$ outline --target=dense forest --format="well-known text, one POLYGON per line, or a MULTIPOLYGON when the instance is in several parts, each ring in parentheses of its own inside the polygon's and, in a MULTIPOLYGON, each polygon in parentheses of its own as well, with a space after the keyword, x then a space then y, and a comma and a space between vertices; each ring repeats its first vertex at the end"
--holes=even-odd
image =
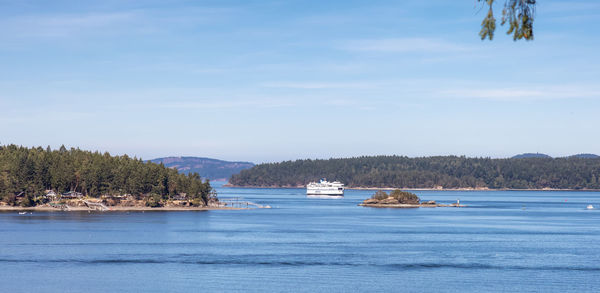
POLYGON ((166 200, 178 194, 185 193, 188 199, 205 204, 208 202, 212 189, 208 181, 203 181, 197 173, 181 174, 176 170, 168 168, 161 164, 147 163, 139 159, 122 156, 112 156, 107 153, 91 152, 72 148, 68 150, 63 146, 58 150, 38 148, 29 148, 12 145, 0 146, 0 199, 9 202, 18 194, 23 195, 30 200, 44 194, 48 189, 60 193, 70 191, 79 192, 86 196, 97 197, 108 194, 113 195, 120 195, 129 194, 135 197, 149 196, 156 200, 166 200))
POLYGON ((302 186, 322 178, 341 181, 350 187, 428 188, 479 188, 502 189, 600 189, 600 159, 571 157, 565 158, 536 158, 506 159, 472 158, 453 156, 446 156, 411 158, 400 156, 367 156, 352 158, 321 160, 300 160, 261 164, 232 176, 229 183, 235 186, 277 187, 289 187, 302 186))

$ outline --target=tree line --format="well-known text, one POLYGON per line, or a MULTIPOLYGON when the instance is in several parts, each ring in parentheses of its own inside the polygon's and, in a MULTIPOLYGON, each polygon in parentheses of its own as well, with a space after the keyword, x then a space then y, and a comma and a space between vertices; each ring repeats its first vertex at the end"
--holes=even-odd
POLYGON ((43 194, 49 189, 60 193, 71 191, 79 192, 86 196, 93 197, 99 197, 103 195, 122 195, 129 194, 138 199, 150 196, 154 201, 169 200, 175 195, 185 193, 189 200, 204 205, 208 203, 212 189, 208 181, 203 181, 197 173, 186 174, 180 174, 177 170, 168 168, 163 165, 143 161, 137 158, 131 158, 126 155, 120 156, 112 156, 108 153, 103 153, 86 151, 76 148, 66 149, 63 145, 57 151, 50 148, 30 148, 13 145, 0 146, 0 199, 6 202, 14 200, 15 195, 24 195, 28 201, 43 194))
POLYGON ((237 186, 283 187, 303 186, 322 177, 343 182, 349 187, 427 188, 479 188, 502 189, 600 189, 600 158, 531 158, 513 159, 469 158, 462 156, 443 156, 412 158, 401 156, 365 156, 361 157, 321 160, 300 160, 260 164, 248 170, 244 170, 230 178, 230 184, 237 186))

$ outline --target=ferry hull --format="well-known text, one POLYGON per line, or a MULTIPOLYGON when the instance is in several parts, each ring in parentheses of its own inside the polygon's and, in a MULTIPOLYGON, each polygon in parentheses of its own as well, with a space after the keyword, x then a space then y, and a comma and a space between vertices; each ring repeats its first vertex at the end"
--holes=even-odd
POLYGON ((312 190, 308 189, 306 193, 308 195, 317 195, 336 196, 342 196, 344 193, 344 191, 335 189, 336 190, 312 190))
POLYGON ((307 198, 314 199, 341 199, 345 197, 342 195, 306 195, 307 198))

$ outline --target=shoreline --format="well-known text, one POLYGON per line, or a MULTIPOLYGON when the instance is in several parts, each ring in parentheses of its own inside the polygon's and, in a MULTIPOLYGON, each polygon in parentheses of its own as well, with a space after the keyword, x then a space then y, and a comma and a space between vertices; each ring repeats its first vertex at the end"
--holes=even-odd
POLYGON ((45 212, 83 212, 87 211, 92 212, 136 212, 155 211, 159 212, 182 211, 199 211, 222 210, 246 210, 251 208, 218 207, 158 207, 154 208, 148 207, 127 207, 111 206, 108 210, 102 211, 91 209, 87 207, 75 206, 71 207, 67 210, 62 210, 58 208, 47 206, 26 207, 6 206, 0 206, 0 212, 30 211, 45 212))
MULTIPOLYGON (((600 192, 600 189, 556 189, 552 188, 530 189, 511 189, 507 188, 503 189, 483 188, 480 187, 476 188, 415 188, 380 187, 346 187, 345 190, 393 190, 398 189, 402 190, 425 191, 571 191, 594 192, 600 192)), ((276 189, 302 189, 307 188, 304 186, 287 186, 283 187, 267 186, 239 186, 226 184, 221 187, 233 188, 276 189)))
POLYGON ((381 208, 426 208, 447 207, 454 207, 458 208, 462 207, 466 207, 466 205, 450 204, 428 204, 424 203, 420 204, 391 204, 371 203, 360 203, 362 204, 358 204, 358 206, 366 207, 381 208))

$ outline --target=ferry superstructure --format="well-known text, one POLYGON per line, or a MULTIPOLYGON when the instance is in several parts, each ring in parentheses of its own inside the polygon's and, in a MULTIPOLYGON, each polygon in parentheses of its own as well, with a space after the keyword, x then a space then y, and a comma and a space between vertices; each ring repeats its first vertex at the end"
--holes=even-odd
POLYGON ((344 192, 344 184, 338 181, 330 182, 326 181, 325 179, 321 179, 320 182, 312 182, 307 185, 307 189, 306 194, 309 195, 326 195, 339 196, 343 196, 344 192))

